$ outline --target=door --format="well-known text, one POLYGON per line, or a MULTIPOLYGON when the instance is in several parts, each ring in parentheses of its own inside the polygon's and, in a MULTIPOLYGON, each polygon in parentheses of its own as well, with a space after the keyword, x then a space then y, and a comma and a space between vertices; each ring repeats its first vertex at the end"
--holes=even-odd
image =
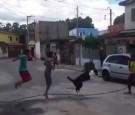
POLYGON ((31 47, 31 52, 33 58, 34 56, 34 47, 31 47))
POLYGON ((116 78, 118 78, 119 74, 119 70, 118 69, 120 65, 120 56, 116 55, 117 56, 111 56, 106 60, 108 68, 109 68, 110 72, 110 76, 116 78))
POLYGON ((118 74, 118 77, 121 79, 128 79, 129 73, 130 75, 130 72, 128 68, 128 63, 130 59, 130 57, 126 56, 120 56, 120 60, 121 58, 120 62, 120 66, 118 68, 120 74, 118 74))

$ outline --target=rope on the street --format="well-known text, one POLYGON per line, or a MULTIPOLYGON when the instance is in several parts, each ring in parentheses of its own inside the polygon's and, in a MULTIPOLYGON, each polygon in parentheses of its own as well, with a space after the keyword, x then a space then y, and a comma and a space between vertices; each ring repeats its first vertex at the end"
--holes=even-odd
MULTIPOLYGON (((92 96, 96 96, 105 94, 109 94, 119 92, 124 90, 128 88, 126 87, 123 88, 118 90, 115 90, 101 93, 88 94, 84 95, 70 94, 57 94, 53 93, 48 95, 62 96, 84 96, 84 98, 80 100, 85 100, 86 98, 86 100, 90 98, 92 96)), ((0 101, 2 103, 10 103, 20 101, 27 99, 30 99, 36 97, 43 96, 43 94, 41 94, 39 95, 31 96, 18 99, 10 101, 0 101)))

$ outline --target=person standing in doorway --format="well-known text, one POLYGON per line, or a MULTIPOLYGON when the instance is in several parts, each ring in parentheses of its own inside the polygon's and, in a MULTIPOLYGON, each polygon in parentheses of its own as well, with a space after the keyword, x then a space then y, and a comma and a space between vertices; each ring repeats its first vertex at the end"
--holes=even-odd
POLYGON ((54 69, 53 62, 53 53, 49 51, 49 52, 46 53, 46 56, 44 64, 46 66, 45 73, 46 87, 46 89, 44 95, 47 100, 48 98, 48 92, 51 86, 52 82, 51 75, 52 69, 54 69))
POLYGON ((128 91, 123 94, 132 94, 131 87, 133 84, 135 77, 135 52, 134 52, 130 55, 131 57, 131 58, 128 64, 128 69, 129 67, 130 74, 128 78, 128 91))
POLYGON ((31 76, 29 72, 28 71, 27 66, 28 58, 30 51, 27 49, 25 49, 21 55, 20 55, 15 59, 12 60, 15 61, 20 60, 20 63, 19 72, 22 79, 22 80, 15 83, 15 87, 16 89, 22 85, 23 84, 30 81, 31 80, 31 76))

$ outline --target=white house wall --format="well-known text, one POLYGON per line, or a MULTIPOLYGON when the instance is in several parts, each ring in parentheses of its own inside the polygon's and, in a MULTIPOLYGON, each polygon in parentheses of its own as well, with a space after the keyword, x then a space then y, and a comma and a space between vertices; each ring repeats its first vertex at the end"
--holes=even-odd
POLYGON ((135 3, 134 3, 130 5, 127 5, 125 8, 125 30, 131 29, 135 29, 135 21, 131 21, 131 9, 135 8, 135 3))
POLYGON ((40 59, 41 57, 40 46, 40 42, 36 42, 35 45, 35 55, 37 59, 40 59))
POLYGON ((69 32, 69 36, 77 36, 77 31, 78 30, 74 29, 70 31, 69 32))

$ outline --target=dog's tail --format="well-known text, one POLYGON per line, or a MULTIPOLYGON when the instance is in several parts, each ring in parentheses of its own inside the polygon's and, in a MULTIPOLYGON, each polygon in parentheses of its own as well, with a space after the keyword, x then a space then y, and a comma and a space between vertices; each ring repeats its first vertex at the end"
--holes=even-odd
POLYGON ((67 79, 71 81, 72 82, 74 82, 73 78, 72 80, 68 75, 67 78, 67 79))

